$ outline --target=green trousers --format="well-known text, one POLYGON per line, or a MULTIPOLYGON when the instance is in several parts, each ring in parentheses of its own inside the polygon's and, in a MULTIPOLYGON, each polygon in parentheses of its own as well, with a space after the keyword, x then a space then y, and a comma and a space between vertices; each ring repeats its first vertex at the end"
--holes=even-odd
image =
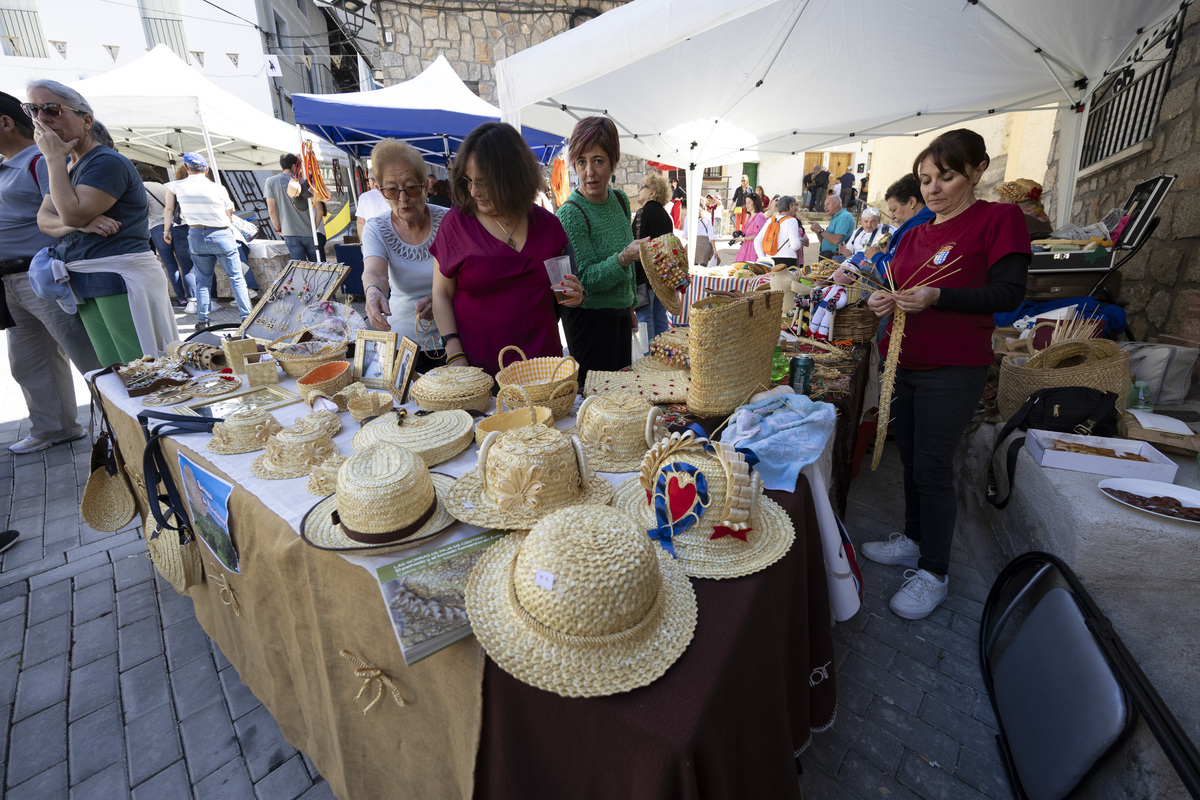
POLYGON ((104 367, 119 363, 123 364, 141 358, 144 354, 137 335, 131 314, 127 294, 120 294, 86 299, 78 308, 78 312, 94 348, 100 364, 104 367))

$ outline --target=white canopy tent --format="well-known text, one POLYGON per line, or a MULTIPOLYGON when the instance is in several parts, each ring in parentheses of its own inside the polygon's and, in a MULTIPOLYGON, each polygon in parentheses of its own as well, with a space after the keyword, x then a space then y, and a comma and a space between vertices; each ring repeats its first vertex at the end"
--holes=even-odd
POLYGON ((179 59, 169 48, 160 44, 142 57, 122 67, 69 84, 89 101, 97 117, 112 134, 119 151, 132 158, 159 165, 177 164, 183 152, 207 151, 215 174, 219 165, 230 170, 278 169, 279 155, 299 152, 300 136, 296 128, 263 112, 220 87, 179 59))
MULTIPOLYGON (((567 135, 578 117, 607 113, 622 131, 622 153, 689 167, 689 209, 697 209, 699 186, 694 172, 706 167, 803 152, 882 136, 911 135, 993 114, 1051 106, 1083 108, 1091 92, 1143 31, 1176 13, 1180 0, 1049 2, 1045 0, 924 0, 918 4, 871 0, 637 0, 497 63, 498 98, 504 119, 567 135)), ((1082 110, 1061 134, 1062 153, 1058 197, 1060 222, 1069 212, 1085 115, 1082 110)))

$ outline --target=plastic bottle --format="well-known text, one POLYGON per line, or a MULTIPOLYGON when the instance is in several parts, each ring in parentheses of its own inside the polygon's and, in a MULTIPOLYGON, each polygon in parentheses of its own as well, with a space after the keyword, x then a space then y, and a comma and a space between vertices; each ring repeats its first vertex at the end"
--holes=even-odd
POLYGON ((783 355, 781 346, 777 346, 773 355, 772 361, 771 377, 773 384, 787 379, 789 370, 789 359, 783 355))
POLYGON ((1134 381, 1132 393, 1130 397, 1129 407, 1134 410, 1153 411, 1154 405, 1148 381, 1142 380, 1134 381))

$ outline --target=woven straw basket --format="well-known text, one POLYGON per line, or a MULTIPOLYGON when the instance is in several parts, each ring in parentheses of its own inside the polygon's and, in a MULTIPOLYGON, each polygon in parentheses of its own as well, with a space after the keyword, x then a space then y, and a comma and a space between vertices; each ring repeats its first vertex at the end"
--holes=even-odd
POLYGON ((312 369, 297 381, 297 390, 306 403, 311 405, 315 396, 320 395, 332 396, 346 387, 351 383, 353 375, 348 361, 331 361, 312 369))
POLYGON ((1027 359, 1023 365, 1015 363, 1023 356, 1007 355, 1000 366, 998 409, 1002 419, 1007 419, 1019 409, 1033 392, 1047 388, 1070 387, 1084 387, 1113 392, 1117 395, 1116 408, 1123 409, 1127 406, 1130 383, 1130 356, 1113 341, 1102 339, 1073 340, 1050 346, 1027 359))
POLYGON ((413 383, 410 389, 410 395, 424 411, 438 411, 462 409, 486 412, 491 398, 492 378, 480 368, 468 366, 443 366, 432 369, 413 383))
POLYGON ((282 353, 275 349, 284 339, 291 338, 295 339, 307 332, 314 330, 317 325, 293 332, 289 332, 269 342, 267 346, 288 376, 295 378, 301 378, 316 367, 331 361, 344 359, 348 349, 348 343, 344 341, 340 342, 328 342, 322 346, 313 355, 299 355, 282 353))
POLYGON ((501 368, 494 378, 500 387, 498 402, 505 411, 531 404, 549 407, 556 421, 570 414, 578 388, 578 362, 570 357, 557 358, 545 357, 529 359, 519 347, 510 345, 500 351, 498 359, 501 368), (513 349, 521 356, 521 360, 504 367, 504 354, 513 349), (520 396, 504 391, 509 387, 520 387, 524 393, 520 396), (526 395, 529 402, 523 402, 526 395))
POLYGON ((481 446, 488 434, 494 431, 502 432, 533 425, 541 425, 547 427, 552 427, 552 415, 551 410, 543 406, 531 406, 523 408, 517 408, 511 411, 497 413, 480 421, 475 429, 474 437, 477 444, 481 446))
POLYGON ((780 291, 759 291, 748 294, 714 293, 693 303, 690 308, 689 349, 691 380, 688 396, 688 408, 694 414, 704 417, 727 415, 755 393, 771 387, 771 356, 779 340, 784 293, 780 291))
POLYGON ((837 311, 834 315, 830 339, 837 340, 848 339, 856 343, 864 343, 873 341, 879 326, 879 319, 868 309, 864 307, 851 307, 847 306, 837 311))

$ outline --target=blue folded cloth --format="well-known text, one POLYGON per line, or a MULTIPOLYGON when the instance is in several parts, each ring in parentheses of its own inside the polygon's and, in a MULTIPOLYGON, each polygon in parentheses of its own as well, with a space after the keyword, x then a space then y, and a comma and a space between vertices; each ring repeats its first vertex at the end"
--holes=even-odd
POLYGON ((749 403, 735 410, 733 420, 721 435, 721 441, 738 449, 749 450, 759 458, 756 467, 767 489, 794 491, 799 472, 806 466, 817 461, 835 432, 836 410, 831 404, 812 401, 809 397, 795 393, 788 387, 777 388, 754 396, 749 403))
POLYGON ((43 248, 32 259, 27 275, 34 294, 40 298, 57 301, 64 312, 70 314, 77 314, 77 298, 69 281, 69 276, 63 262, 53 257, 48 248, 43 248))

